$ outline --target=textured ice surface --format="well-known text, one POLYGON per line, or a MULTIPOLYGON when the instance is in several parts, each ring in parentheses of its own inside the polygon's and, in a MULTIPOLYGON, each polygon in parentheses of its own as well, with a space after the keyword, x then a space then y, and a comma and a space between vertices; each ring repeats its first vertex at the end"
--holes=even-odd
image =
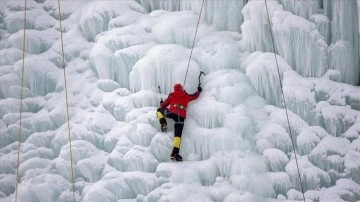
POLYGON ((360 201, 360 108, 359 69, 359 1, 309 0, 268 0, 271 25, 274 31, 276 50, 280 73, 279 77, 274 56, 264 1, 233 0, 229 1, 213 0, 205 2, 188 71, 187 67, 202 2, 185 0, 115 1, 61 1, 61 14, 64 45, 65 65, 62 60, 58 6, 56 1, 28 0, 26 26, 24 88, 21 88, 24 4, 20 1, 0 1, 0 201, 14 201, 17 169, 18 135, 21 130, 18 201, 58 202, 73 201, 71 167, 71 156, 73 160, 76 201, 90 202, 147 201, 241 201, 248 202, 303 201, 300 185, 299 173, 305 189, 306 202, 360 201), (186 162, 179 163, 169 162, 174 132, 173 121, 168 119, 168 132, 162 134, 156 115, 160 99, 165 99, 175 83, 185 84, 185 89, 189 94, 197 91, 199 71, 205 72, 200 81, 203 89, 199 98, 189 104, 180 153, 186 162), (283 83, 283 90, 288 113, 284 110, 279 78, 283 83), (68 100, 65 100, 64 67, 66 71, 68 100), (21 92, 23 96, 21 128, 19 112, 21 92), (70 150, 67 122, 67 102, 69 107, 70 150), (297 156, 300 174, 295 160, 294 147, 297 156))
MULTIPOLYGON (((202 18, 206 20, 207 23, 214 25, 215 28, 220 30, 235 31, 240 31, 240 26, 243 21, 243 16, 241 11, 247 2, 247 0, 230 0, 225 4, 220 0, 212 0, 204 4, 202 14, 202 18)), ((190 1, 184 0, 176 1, 172 0, 168 1, 146 0, 138 0, 139 3, 150 12, 156 10, 178 11, 183 10, 189 10, 199 15, 201 7, 202 1, 190 1)))
POLYGON ((276 45, 278 52, 294 69, 296 71, 302 75, 308 77, 319 77, 324 74, 328 67, 327 60, 327 45, 314 24, 300 17, 284 11, 277 11, 272 19, 273 25, 274 37, 276 41, 276 45), (312 56, 316 55, 316 57, 312 56))
POLYGON ((321 1, 317 0, 298 1, 294 0, 279 0, 277 1, 283 5, 285 10, 288 10, 294 14, 304 18, 307 19, 308 19, 314 14, 319 12, 321 4, 321 1), (307 9, 302 9, 304 8, 309 8, 307 9))
MULTIPOLYGON (((242 33, 243 37, 243 41, 247 49, 252 52, 256 51, 260 51, 273 52, 273 46, 271 36, 270 27, 265 7, 265 1, 251 1, 247 4, 246 4, 242 12, 244 16, 244 22, 241 26, 242 33)), ((275 12, 279 10, 283 10, 283 7, 275 1, 269 1, 268 4, 269 16, 271 20, 275 12)))
POLYGON ((249 78, 250 82, 257 92, 259 94, 265 98, 269 103, 278 106, 282 106, 282 100, 281 87, 280 83, 282 79, 284 72, 291 70, 291 67, 280 57, 277 58, 277 63, 273 54, 258 52, 254 52, 246 58, 243 64, 246 74, 249 78), (276 65, 279 64, 279 73, 276 65))

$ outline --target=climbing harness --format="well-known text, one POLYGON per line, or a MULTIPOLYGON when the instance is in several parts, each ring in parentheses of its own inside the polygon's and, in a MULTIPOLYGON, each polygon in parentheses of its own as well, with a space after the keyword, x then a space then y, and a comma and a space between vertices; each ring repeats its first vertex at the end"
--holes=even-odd
POLYGON ((271 25, 267 3, 267 0, 263 0, 265 1, 265 4, 267 15, 270 31, 272 42, 274 55, 280 84, 283 102, 284 108, 285 109, 288 126, 290 136, 292 143, 293 152, 294 154, 297 167, 298 175, 301 189, 303 197, 303 201, 305 202, 304 188, 303 187, 300 172, 297 156, 295 148, 294 138, 293 137, 289 119, 288 111, 286 102, 283 89, 283 84, 281 78, 281 76, 278 63, 276 54, 275 41, 273 34, 273 31, 271 25))
POLYGON ((72 188, 73 202, 77 201, 76 200, 75 195, 75 183, 74 170, 73 163, 72 146, 71 142, 70 125, 69 109, 68 98, 67 84, 66 73, 66 69, 64 51, 64 46, 63 37, 62 26, 61 9, 60 0, 58 0, 59 21, 60 31, 61 43, 62 59, 62 63, 64 79, 64 88, 66 103, 67 122, 68 138, 69 147, 70 157, 71 172, 72 182, 72 188))
POLYGON ((173 104, 173 107, 177 108, 179 111, 179 109, 186 110, 186 107, 180 104, 173 104))
POLYGON ((194 36, 191 50, 187 66, 187 68, 184 81, 183 86, 185 86, 187 76, 190 63, 191 59, 194 46, 197 33, 200 21, 203 8, 204 2, 206 0, 203 0, 202 3, 199 16, 197 24, 196 29, 194 36))
POLYGON ((23 101, 23 97, 24 79, 24 75, 25 55, 25 47, 26 27, 26 18, 27 0, 25 0, 24 11, 24 16, 23 35, 23 45, 22 49, 23 49, 22 59, 21 76, 21 83, 20 102, 20 110, 19 121, 18 140, 18 152, 17 157, 16 176, 15 195, 15 202, 17 202, 18 190, 18 185, 20 182, 19 176, 20 158, 21 141, 22 123, 22 116, 23 108, 22 110, 23 101))

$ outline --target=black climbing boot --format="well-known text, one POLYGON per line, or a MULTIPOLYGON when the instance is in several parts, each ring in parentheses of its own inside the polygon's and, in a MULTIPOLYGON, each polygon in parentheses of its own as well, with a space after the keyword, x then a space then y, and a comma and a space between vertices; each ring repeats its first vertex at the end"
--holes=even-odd
POLYGON ((173 161, 181 162, 182 161, 182 157, 178 154, 171 154, 170 159, 173 161))
POLYGON ((162 132, 167 132, 167 125, 168 124, 164 123, 162 125, 161 123, 161 128, 162 132))

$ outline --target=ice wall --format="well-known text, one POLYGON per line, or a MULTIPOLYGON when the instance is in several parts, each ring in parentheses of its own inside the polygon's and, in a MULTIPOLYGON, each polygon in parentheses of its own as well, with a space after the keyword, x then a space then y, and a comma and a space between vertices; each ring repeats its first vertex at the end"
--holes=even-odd
MULTIPOLYGON (((173 122, 169 121, 169 132, 161 133, 155 112, 161 98, 165 98, 175 82, 183 82, 201 1, 141 1, 150 7, 167 10, 146 10, 130 0, 128 6, 122 7, 124 1, 100 2, 68 1, 64 14, 65 55, 68 78, 71 133, 75 172, 75 188, 77 201, 231 201, 302 201, 302 196, 284 109, 279 109, 282 105, 278 76, 273 53, 253 52, 247 46, 256 44, 259 39, 246 37, 238 31, 242 16, 238 12, 245 1, 206 1, 185 88, 190 93, 195 92, 198 82, 199 69, 207 73, 201 80, 203 91, 199 99, 190 104, 182 138, 181 154, 187 162, 177 164, 168 162, 172 146, 173 122), (77 12, 73 5, 77 2, 87 4, 77 12), (253 39, 254 44, 242 42, 253 39), (161 92, 156 88, 161 85, 161 92)), ((305 68, 292 70, 285 56, 278 55, 280 77, 284 79, 284 91, 289 111, 291 127, 299 154, 300 172, 306 191, 305 195, 308 201, 359 201, 360 143, 359 139, 360 121, 360 87, 339 83, 344 73, 334 69, 321 74, 322 78, 307 78, 305 68)), ((69 146, 67 136, 66 115, 60 47, 57 7, 55 1, 34 0, 29 4, 29 12, 35 12, 29 19, 31 23, 25 65, 25 81, 23 111, 19 199, 23 201, 72 201, 69 146)), ((22 1, 8 1, 6 9, 1 7, 6 1, 0 1, 0 10, 0 62, 0 201, 9 202, 14 198, 19 112, 20 75, 22 55, 21 31, 22 1), (13 24, 8 33, 3 22, 13 19, 13 24), (18 13, 9 15, 10 10, 18 13)), ((294 41, 296 31, 312 31, 299 37, 314 50, 307 50, 316 56, 319 51, 313 43, 320 33, 333 50, 331 54, 342 54, 341 60, 333 59, 339 64, 344 60, 352 60, 353 55, 347 54, 352 44, 348 41, 339 40, 331 44, 330 18, 317 11, 316 1, 281 0, 284 8, 306 18, 302 19, 286 12, 274 1, 268 1, 273 8, 272 20, 287 21, 291 26, 278 27, 284 38, 294 41), (292 20, 300 21, 301 29, 295 29, 292 20), (301 6, 310 6, 310 10, 299 10, 301 6)), ((248 27, 247 34, 263 29, 262 37, 266 38, 266 24, 262 27, 257 21, 268 22, 255 16, 248 27)), ((283 40, 280 45, 293 54, 306 54, 294 50, 283 40)), ((250 2, 248 8, 264 12, 264 7, 249 8, 264 1, 250 2)), ((292 46, 303 48, 300 42, 292 46)), ((317 74, 310 64, 311 74, 317 74)), ((258 44, 263 48, 270 44, 258 44)), ((353 79, 349 73, 345 77, 353 79)))
MULTIPOLYGON (((215 0, 207 1, 205 0, 202 13, 202 18, 205 19, 207 23, 211 24, 215 27, 220 30, 235 31, 240 31, 240 26, 243 21, 243 16, 241 12, 242 8, 244 7, 248 0, 231 0, 226 2, 226 4, 221 0, 215 0)), ((167 1, 149 0, 151 1, 143 0, 137 0, 140 4, 144 6, 149 12, 160 9, 170 11, 177 11, 190 10, 194 12, 199 16, 200 12, 202 1, 194 1, 182 0, 178 1, 174 0, 167 1)))

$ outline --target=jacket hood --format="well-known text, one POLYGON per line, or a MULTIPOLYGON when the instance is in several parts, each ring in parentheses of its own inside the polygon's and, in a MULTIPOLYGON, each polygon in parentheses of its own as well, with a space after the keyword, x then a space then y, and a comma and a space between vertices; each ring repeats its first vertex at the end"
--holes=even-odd
POLYGON ((177 92, 183 91, 183 88, 181 84, 178 83, 174 85, 174 91, 177 92))

